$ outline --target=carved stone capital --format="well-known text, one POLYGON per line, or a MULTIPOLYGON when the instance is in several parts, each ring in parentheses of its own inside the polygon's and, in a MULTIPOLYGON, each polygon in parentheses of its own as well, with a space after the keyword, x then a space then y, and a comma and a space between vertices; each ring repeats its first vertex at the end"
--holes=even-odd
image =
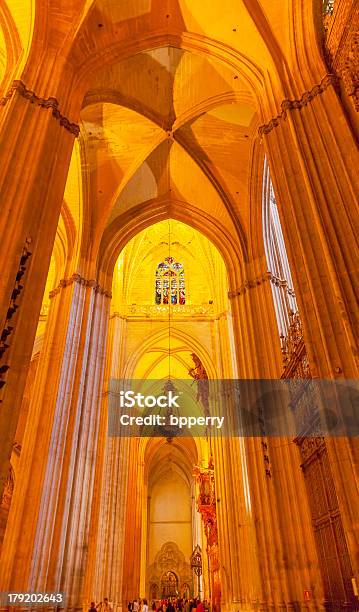
POLYGON ((326 74, 323 78, 320 83, 315 85, 311 90, 304 92, 299 100, 293 100, 285 99, 281 104, 281 111, 275 118, 271 119, 268 123, 264 124, 258 128, 259 135, 262 136, 271 132, 274 128, 278 127, 282 120, 285 120, 288 111, 299 110, 306 106, 318 95, 323 93, 328 87, 332 85, 336 88, 338 87, 338 77, 333 74, 326 74))
POLYGON ((61 279, 58 286, 48 294, 51 299, 58 294, 62 289, 67 287, 74 283, 76 283, 82 286, 89 287, 93 289, 95 293, 98 293, 106 297, 111 298, 113 293, 107 291, 98 284, 96 280, 92 279, 86 279, 78 274, 73 274, 70 278, 66 279, 61 279))
POLYGON ((80 132, 79 126, 75 123, 70 122, 69 119, 62 114, 59 109, 59 104, 56 98, 52 97, 46 98, 39 97, 36 93, 26 87, 26 85, 20 80, 14 80, 12 86, 4 97, 0 99, 0 105, 4 106, 15 94, 20 95, 31 103, 44 109, 51 109, 52 115, 60 124, 64 128, 76 137, 78 137, 80 132))
POLYGON ((243 295, 249 290, 257 287, 268 281, 272 281, 275 277, 273 276, 271 272, 267 272, 253 279, 246 279, 242 285, 237 289, 233 291, 228 292, 228 299, 232 299, 238 296, 243 295))

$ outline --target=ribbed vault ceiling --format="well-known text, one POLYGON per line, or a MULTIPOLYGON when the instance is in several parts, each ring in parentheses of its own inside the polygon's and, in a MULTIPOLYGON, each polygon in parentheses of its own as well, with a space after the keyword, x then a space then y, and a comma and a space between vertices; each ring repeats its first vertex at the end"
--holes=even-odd
POLYGON ((105 69, 96 77, 84 101, 82 112, 82 131, 90 173, 94 244, 98 245, 101 235, 108 225, 131 208, 157 199, 187 203, 218 220, 232 234, 236 234, 236 223, 245 221, 248 210, 248 185, 252 144, 258 122, 256 101, 244 80, 224 63, 218 60, 169 46, 137 54, 105 69))

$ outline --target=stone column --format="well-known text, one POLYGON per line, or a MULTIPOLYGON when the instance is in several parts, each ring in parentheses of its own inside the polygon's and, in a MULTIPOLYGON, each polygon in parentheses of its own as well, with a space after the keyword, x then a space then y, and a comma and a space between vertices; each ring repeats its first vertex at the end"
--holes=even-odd
POLYGON ((107 425, 109 380, 118 378, 120 373, 123 354, 122 345, 123 326, 126 322, 119 315, 110 316, 107 349, 107 359, 103 400, 106 419, 103 441, 105 446, 105 454, 103 470, 99 477, 98 490, 94 502, 100 520, 93 522, 85 587, 85 600, 89 602, 93 600, 97 602, 107 596, 117 612, 122 611, 122 599, 124 563, 128 563, 125 553, 125 523, 128 483, 130 438, 120 437, 110 437, 107 432, 107 425))
POLYGON ((261 587, 258 573, 259 567, 258 563, 255 527, 251 511, 245 462, 245 446, 242 438, 215 438, 212 442, 215 471, 216 500, 220 563, 221 585, 221 606, 225 611, 238 610, 252 610, 252 602, 261 600, 261 587))
MULTIPOLYGON (((9 347, 2 353, 1 366, 9 366, 3 378, 5 384, 1 390, 2 400, 0 415, 0 434, 2 442, 0 449, 0 479, 7 475, 10 455, 34 340, 59 216, 74 139, 79 134, 79 127, 64 116, 65 109, 60 109, 56 98, 42 98, 39 92, 34 93, 20 81, 15 81, 7 96, 2 101, 0 123, 0 186, 2 214, 0 220, 0 264, 2 272, 0 282, 0 330, 11 328, 5 344, 9 347), (25 265, 25 271, 20 281, 15 280, 20 268, 24 248, 31 253, 25 265), (22 285, 15 301, 19 309, 9 318, 9 308, 14 305, 13 291, 18 289, 22 285)), ((63 88, 62 98, 68 94, 63 88)))
POLYGON ((109 307, 109 296, 101 291, 95 281, 87 281, 75 274, 70 280, 61 282, 59 289, 54 291, 44 343, 36 378, 35 393, 30 405, 29 416, 24 438, 18 482, 7 526, 0 565, 0 582, 2 590, 12 589, 41 591, 62 590, 68 595, 67 609, 82 610, 83 588, 92 513, 96 511, 92 506, 96 472, 100 461, 98 454, 102 447, 99 443, 99 433, 103 417, 101 413, 101 399, 109 307))
MULTIPOLYGON (((294 610, 298 604, 304 607, 304 590, 312 590, 313 598, 307 609, 319 610, 323 599, 323 593, 303 476, 300 469, 300 459, 298 451, 291 438, 247 437, 243 439, 224 439, 222 454, 227 457, 228 470, 232 473, 232 478, 224 478, 221 494, 226 501, 225 513, 232 498, 232 505, 238 503, 241 510, 229 525, 229 540, 240 553, 237 559, 232 555, 232 576, 244 572, 245 580, 233 579, 234 592, 243 610, 256 606, 263 610, 294 610), (233 521, 240 524, 237 534, 230 530, 233 521), (246 567, 252 567, 253 571, 246 576, 246 567), (298 538, 298 533, 306 533, 306 538, 298 538)), ((248 268, 248 277, 238 289, 230 293, 238 358, 239 378, 258 379, 258 389, 249 401, 255 400, 260 392, 260 379, 275 379, 280 377, 282 367, 279 338, 270 283, 271 279, 264 266, 251 264, 248 268)), ((238 609, 236 602, 231 602, 230 607, 238 609)), ((218 464, 227 460, 223 457, 218 464)), ((222 549, 227 547, 222 541, 222 549)))
MULTIPOLYGON (((309 91, 305 92, 300 99, 283 101, 280 115, 259 128, 267 151, 298 302, 311 371, 314 377, 326 379, 357 379, 359 374, 358 328, 359 318, 359 208, 357 195, 359 191, 359 156, 357 146, 336 92, 336 79, 328 74, 309 91)), ((327 447, 355 578, 359 585, 359 560, 357 552, 359 545, 358 521, 356 514, 359 487, 358 470, 358 443, 354 440, 327 438, 327 447)))
POLYGON ((325 378, 341 377, 358 378, 359 271, 357 264, 359 257, 359 208, 357 195, 359 191, 359 178, 356 169, 359 162, 358 149, 336 94, 334 77, 327 76, 309 92, 304 93, 300 101, 285 100, 282 104, 282 116, 260 128, 267 152, 289 259, 305 334, 306 345, 313 375, 325 378))
MULTIPOLYGON (((122 602, 124 564, 128 565, 129 561, 125 549, 125 531, 126 499, 128 484, 128 477, 130 442, 130 438, 109 438, 106 449, 106 462, 103 477, 99 528, 97 538, 96 562, 92 593, 92 597, 97 601, 101 601, 107 596, 117 611, 121 611, 126 602, 122 602)), ((90 596, 90 583, 88 588, 90 596)))
POLYGON ((123 576, 122 580, 123 588, 122 596, 123 600, 123 605, 126 606, 128 601, 141 596, 140 590, 141 570, 141 546, 142 538, 147 536, 142 531, 142 518, 144 510, 142 493, 144 484, 144 465, 143 461, 139 461, 141 440, 140 438, 130 438, 129 443, 130 447, 129 454, 128 479, 128 484, 126 496, 127 500, 126 506, 124 547, 126 559, 123 568, 123 576))

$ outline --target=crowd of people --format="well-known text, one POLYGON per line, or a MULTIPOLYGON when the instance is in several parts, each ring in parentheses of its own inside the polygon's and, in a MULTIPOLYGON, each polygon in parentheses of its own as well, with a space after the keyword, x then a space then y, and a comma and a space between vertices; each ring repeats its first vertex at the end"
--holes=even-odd
MULTIPOLYGON (((202 602, 200 598, 185 599, 178 597, 169 597, 169 598, 151 601, 151 612, 210 612, 210 603, 205 599, 202 602)), ((149 612, 149 607, 147 599, 137 599, 128 602, 128 612, 149 612)))
POLYGON ((113 610, 108 598, 104 598, 104 600, 100 602, 96 605, 95 602, 91 602, 89 610, 89 612, 113 612, 113 610))
MULTIPOLYGON (((200 598, 187 599, 176 597, 171 597, 164 599, 151 601, 150 611, 147 599, 134 599, 133 601, 129 601, 127 606, 128 612, 211 612, 210 602, 205 599, 202 602, 200 598)), ((103 598, 105 599, 97 604, 92 601, 88 612, 114 612, 108 598, 103 598)))

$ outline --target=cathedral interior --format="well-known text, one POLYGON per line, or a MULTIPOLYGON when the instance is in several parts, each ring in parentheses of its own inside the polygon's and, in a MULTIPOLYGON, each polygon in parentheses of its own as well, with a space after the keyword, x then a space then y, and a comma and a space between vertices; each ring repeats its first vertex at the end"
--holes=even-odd
MULTIPOLYGON (((46 610, 80 612, 107 596, 115 612, 126 612, 127 602, 137 597, 157 601, 170 597, 206 599, 212 612, 359 610, 359 447, 356 435, 325 436, 301 426, 296 435, 195 436, 109 435, 108 416, 112 381, 144 380, 160 386, 188 383, 197 391, 205 414, 213 408, 206 390, 212 380, 291 381, 296 383, 290 405, 301 423, 306 423, 304 391, 321 379, 338 383, 359 380, 359 185, 357 137, 359 130, 359 2, 355 0, 0 0, 0 323, 0 592, 64 593, 62 604, 47 604, 46 610)), ((13 609, 0 598, 0 612, 13 609)))

